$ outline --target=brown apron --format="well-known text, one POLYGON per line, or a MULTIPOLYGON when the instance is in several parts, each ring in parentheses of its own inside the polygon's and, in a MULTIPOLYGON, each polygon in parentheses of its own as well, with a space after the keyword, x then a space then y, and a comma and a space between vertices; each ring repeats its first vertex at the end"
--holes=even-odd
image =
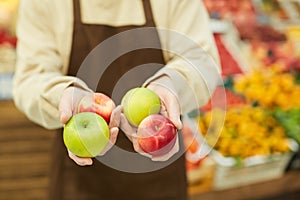
MULTIPOLYGON (((185 161, 184 153, 179 153, 170 160, 167 166, 161 169, 145 173, 132 173, 120 171, 112 168, 102 163, 101 161, 111 161, 118 152, 114 146, 105 156, 98 159, 93 159, 93 165, 82 167, 78 166, 68 157, 67 152, 62 140, 61 129, 54 144, 54 154, 52 172, 50 186, 50 200, 68 199, 72 200, 77 199, 88 200, 92 199, 103 200, 181 200, 187 199, 185 161)), ((124 46, 138 43, 142 46, 152 45, 156 46, 160 46, 160 42, 157 31, 150 31, 138 33, 113 41, 110 47, 103 50, 93 51, 93 55, 89 54, 95 47, 106 39, 119 33, 137 28, 148 27, 155 27, 151 9, 150 0, 143 0, 146 22, 143 26, 129 26, 115 27, 104 25, 99 25, 83 24, 81 20, 79 0, 74 0, 74 22, 73 45, 70 60, 69 75, 76 76, 84 80, 93 90, 93 86, 96 91, 105 93, 111 96, 118 105, 120 99, 127 90, 135 86, 139 86, 149 77, 165 64, 161 49, 156 49, 146 48, 134 50, 124 54, 114 60, 102 74, 100 73, 103 61, 107 60, 106 56, 122 54, 124 46), (136 66, 140 66, 147 63, 152 63, 150 68, 149 65, 126 76, 125 74, 132 71, 136 66), (120 78, 125 81, 119 83, 120 78), (81 69, 85 73, 80 73, 81 69), (85 58, 89 55, 89 59, 85 58)), ((153 162, 149 159, 139 155, 137 159, 124 158, 122 162, 126 162, 129 166, 147 166, 159 169, 163 162, 153 162)), ((131 143, 120 130, 117 141, 116 146, 126 150, 133 151, 131 143)), ((182 141, 180 137, 180 143, 182 146, 182 141)))

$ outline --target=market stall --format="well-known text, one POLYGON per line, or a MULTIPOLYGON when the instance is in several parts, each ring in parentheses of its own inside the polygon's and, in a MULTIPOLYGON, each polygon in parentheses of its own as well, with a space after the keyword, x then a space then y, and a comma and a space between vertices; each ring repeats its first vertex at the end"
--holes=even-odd
POLYGON ((16 45, 15 26, 17 14, 17 10, 18 0, 12 0, 10 1, 0 1, 0 89, 1 87, 0 94, 0 100, 11 99, 12 95, 11 88, 12 90, 12 78, 15 66, 16 58, 16 53, 15 51, 16 45))
MULTIPOLYGON (((186 132, 194 130, 194 134, 200 134, 201 138, 198 142, 198 152, 207 145, 211 150, 205 158, 201 157, 192 164, 188 161, 189 165, 188 172, 190 176, 191 191, 204 191, 204 195, 214 191, 218 194, 223 195, 230 191, 235 192, 234 188, 246 188, 260 186, 269 181, 274 183, 291 171, 299 170, 299 115, 299 96, 300 92, 299 81, 300 68, 299 39, 300 27, 299 18, 295 17, 299 12, 299 1, 225 1, 206 0, 205 3, 212 19, 212 29, 215 33, 215 37, 219 52, 223 71, 224 85, 220 86, 213 94, 210 103, 191 114, 190 119, 198 127, 195 132, 195 125, 186 132), (209 175, 205 174, 209 168, 214 168, 209 175), (222 97, 226 99, 226 102, 222 101, 222 97)), ((255 197, 249 194, 245 199, 250 199, 255 197)))

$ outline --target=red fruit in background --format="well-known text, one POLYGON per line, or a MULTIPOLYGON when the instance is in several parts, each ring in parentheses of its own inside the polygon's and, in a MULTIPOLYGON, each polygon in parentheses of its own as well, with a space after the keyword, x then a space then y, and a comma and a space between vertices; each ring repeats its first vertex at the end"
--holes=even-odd
POLYGON ((214 108, 225 109, 229 107, 238 105, 246 103, 244 99, 240 96, 234 93, 230 90, 226 88, 218 87, 217 87, 208 103, 204 106, 200 108, 200 111, 205 112, 212 110, 214 108), (224 96, 225 96, 226 99, 224 101, 224 96), (225 104, 227 106, 224 106, 224 102, 225 104), (225 95, 224 95, 224 91, 225 91, 225 95), (212 102, 214 103, 212 106, 212 102))
POLYGON ((7 44, 13 46, 11 47, 16 47, 17 39, 16 37, 10 35, 7 31, 1 30, 0 31, 0 45, 4 45, 7 44))
POLYGON ((138 142, 142 150, 145 152, 156 156, 163 155, 167 153, 172 149, 175 144, 176 139, 177 135, 177 130, 173 123, 167 118, 162 115, 158 114, 153 114, 143 119, 138 127, 137 134, 138 138, 138 142))
POLYGON ((91 93, 91 94, 84 97, 83 97, 79 103, 78 108, 78 113, 85 112, 92 112, 96 113, 105 119, 106 122, 109 123, 111 114, 113 110, 116 106, 112 99, 106 95, 102 93, 91 93))
POLYGON ((243 73, 241 68, 239 64, 232 53, 230 51, 225 45, 225 44, 222 39, 222 36, 219 34, 214 34, 215 41, 220 58, 221 65, 222 71, 222 76, 227 76, 235 74, 239 74, 243 73))
POLYGON ((192 153, 194 153, 199 149, 199 145, 195 138, 195 137, 192 131, 187 125, 183 124, 183 126, 181 130, 184 140, 184 143, 186 150, 192 153))
POLYGON ((201 165, 203 158, 200 158, 196 160, 190 160, 188 156, 189 154, 193 154, 197 152, 199 150, 200 146, 195 137, 192 131, 187 125, 183 124, 183 127, 181 131, 184 139, 184 143, 186 150, 186 166, 187 170, 190 170, 198 168, 201 165))

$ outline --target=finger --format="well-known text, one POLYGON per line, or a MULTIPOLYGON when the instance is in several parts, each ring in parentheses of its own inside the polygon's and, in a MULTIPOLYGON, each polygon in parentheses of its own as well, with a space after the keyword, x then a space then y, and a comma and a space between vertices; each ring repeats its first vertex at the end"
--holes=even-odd
POLYGON ((144 152, 140 147, 138 143, 138 139, 137 141, 136 136, 132 141, 133 147, 135 151, 141 155, 142 155, 151 159, 152 159, 152 155, 149 154, 144 152))
MULTIPOLYGON (((78 88, 72 87, 68 87, 63 93, 63 94, 60 101, 59 106, 60 119, 63 124, 67 123, 72 116, 74 114, 77 112, 76 109, 75 109, 78 102, 83 96, 83 95, 78 88)), ((86 93, 88 93, 87 91, 86 93)))
POLYGON ((119 128, 118 127, 114 127, 110 129, 110 134, 111 132, 110 139, 110 143, 115 144, 115 142, 116 142, 119 130, 119 128))
POLYGON ((168 114, 168 117, 173 123, 176 127, 177 129, 181 129, 182 127, 182 123, 180 117, 180 107, 176 99, 170 98, 167 103, 164 103, 165 108, 168 114))
POLYGON ((136 132, 136 128, 132 127, 129 123, 124 114, 120 114, 120 127, 125 134, 127 135, 131 135, 131 136, 136 132))
POLYGON ((110 119, 109 128, 116 127, 118 127, 120 124, 120 117, 122 110, 122 105, 121 107, 120 105, 116 107, 112 112, 110 119))
POLYGON ((68 150, 69 157, 78 165, 81 166, 92 165, 93 162, 91 158, 82 158, 75 155, 71 152, 68 150))
POLYGON ((66 124, 72 116, 72 107, 70 99, 67 95, 64 95, 61 100, 59 104, 59 109, 60 121, 64 124, 66 124))
POLYGON ((161 106, 160 114, 168 118, 169 118, 168 113, 166 107, 162 101, 161 106))
POLYGON ((141 150, 139 143, 138 145, 138 140, 135 138, 133 138, 132 141, 133 147, 136 152, 142 152, 142 148, 141 150))

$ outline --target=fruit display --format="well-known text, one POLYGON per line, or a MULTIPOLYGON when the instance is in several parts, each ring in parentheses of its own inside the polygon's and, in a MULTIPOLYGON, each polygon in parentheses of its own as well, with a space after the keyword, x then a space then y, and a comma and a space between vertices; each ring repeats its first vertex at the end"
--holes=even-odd
POLYGON ((217 34, 214 34, 214 37, 218 52, 220 58, 220 62, 222 69, 222 76, 226 77, 227 76, 235 74, 239 74, 242 73, 242 69, 241 69, 240 65, 235 58, 235 55, 231 53, 224 43, 224 42, 222 39, 221 35, 217 34))
POLYGON ((264 67, 252 71, 246 74, 239 76, 235 78, 234 91, 245 97, 248 103, 253 104, 258 104, 261 106, 271 109, 280 108, 286 110, 300 107, 300 86, 297 82, 296 77, 291 73, 283 71, 281 66, 275 65, 274 66, 264 67))
POLYGON ((204 106, 200 107, 200 112, 204 112, 209 111, 215 108, 221 109, 225 110, 224 109, 234 106, 247 103, 243 96, 235 93, 230 89, 226 87, 222 86, 220 86, 216 88, 207 104, 204 106))
POLYGON ((277 13, 275 17, 282 19, 287 19, 287 16, 284 10, 280 6, 277 1, 269 0, 256 1, 246 0, 204 0, 203 2, 207 8, 211 18, 222 20, 228 20, 232 22, 237 29, 239 33, 242 40, 248 40, 271 41, 282 41, 286 40, 285 34, 277 30, 269 24, 263 21, 265 20, 269 20, 270 15, 274 16, 275 11, 277 13))
MULTIPOLYGON (((213 126, 222 126, 222 132, 218 135, 210 134, 205 138, 209 144, 211 137, 215 142, 218 137, 216 144, 212 143, 214 149, 226 156, 242 158, 242 159, 257 155, 270 155, 279 152, 284 152, 289 151, 287 139, 292 138, 299 141, 300 133, 299 124, 300 106, 300 86, 295 75, 289 72, 285 68, 277 64, 266 67, 261 67, 243 74, 230 77, 225 81, 226 109, 219 106, 212 107, 209 102, 205 107, 200 108, 201 116, 199 116, 199 126, 202 133, 207 133, 208 129, 215 130, 220 130, 221 128, 213 126), (219 115, 225 116, 224 124, 212 123, 212 118, 219 115)), ((217 94, 219 89, 217 89, 211 99, 220 99, 217 94)))
POLYGON ((186 124, 183 124, 182 130, 181 131, 184 138, 184 144, 186 151, 186 164, 187 170, 192 170, 196 168, 201 164, 202 158, 199 158, 194 160, 190 159, 188 155, 190 154, 194 154, 199 150, 200 146, 200 145, 196 139, 191 128, 186 124))
POLYGON ((300 133, 299 118, 300 114, 299 93, 300 90, 296 73, 292 73, 282 64, 274 63, 273 65, 265 66, 258 68, 239 74, 232 75, 224 78, 224 86, 221 86, 216 89, 207 105, 199 109, 201 114, 194 119, 198 122, 199 134, 203 134, 203 141, 213 149, 209 154, 215 164, 215 168, 213 180, 212 189, 217 190, 236 187, 268 180, 281 177, 287 168, 298 148, 297 142, 300 138, 300 133), (225 94, 225 107, 224 104, 224 92, 225 94), (271 170, 273 173, 266 173, 271 170), (214 106, 210 103, 214 101, 214 106))
POLYGON ((292 138, 300 144, 300 109, 299 107, 297 108, 292 108, 286 111, 279 108, 275 110, 274 115, 274 116, 285 130, 288 137, 292 138))
POLYGON ((232 91, 244 97, 247 103, 253 106, 259 106, 270 111, 279 124, 284 130, 287 136, 299 142, 299 130, 296 120, 298 115, 297 113, 300 107, 300 87, 299 82, 300 74, 299 33, 299 25, 284 24, 284 21, 293 20, 289 18, 291 13, 283 13, 287 11, 283 4, 288 2, 272 0, 267 1, 258 1, 253 5, 258 15, 262 16, 262 14, 270 20, 278 21, 277 26, 274 24, 260 23, 257 21, 253 27, 254 29, 250 28, 242 29, 238 28, 241 39, 245 41, 249 46, 251 51, 248 61, 252 63, 251 69, 246 73, 235 76, 232 91))
POLYGON ((251 0, 203 0, 204 4, 208 10, 209 13, 211 18, 225 19, 229 19, 233 21, 234 22, 236 26, 243 25, 247 23, 250 25, 256 21, 256 16, 254 8, 251 0))
POLYGON ((277 65, 281 67, 284 70, 289 72, 294 71, 300 71, 300 58, 294 45, 295 42, 294 42, 290 40, 289 40, 278 42, 274 41, 270 42, 255 41, 251 41, 250 45, 251 47, 251 56, 253 60, 257 60, 258 64, 257 65, 259 66, 253 66, 253 68, 259 68, 263 66, 265 67, 277 65))
POLYGON ((261 13, 265 13, 272 16, 283 20, 287 20, 288 19, 288 15, 285 10, 284 10, 280 4, 281 4, 281 1, 279 0, 263 0, 261 1, 257 1, 257 3, 255 4, 257 11, 258 9, 261 13))
POLYGON ((216 135, 212 131, 207 135, 206 139, 209 145, 213 145, 213 148, 219 152, 224 156, 229 157, 233 157, 239 159, 244 159, 252 156, 261 155, 270 155, 276 153, 281 153, 289 151, 288 141, 283 128, 278 123, 269 111, 261 107, 256 107, 246 104, 229 108, 225 111, 223 110, 215 109, 205 113, 203 116, 199 117, 199 125, 201 132, 205 135, 209 129, 216 129, 217 124, 211 123, 212 119, 212 114, 216 115, 225 114, 221 112, 226 112, 224 123, 220 134, 216 135), (217 144, 210 144, 210 139, 213 138, 218 137, 217 144))

